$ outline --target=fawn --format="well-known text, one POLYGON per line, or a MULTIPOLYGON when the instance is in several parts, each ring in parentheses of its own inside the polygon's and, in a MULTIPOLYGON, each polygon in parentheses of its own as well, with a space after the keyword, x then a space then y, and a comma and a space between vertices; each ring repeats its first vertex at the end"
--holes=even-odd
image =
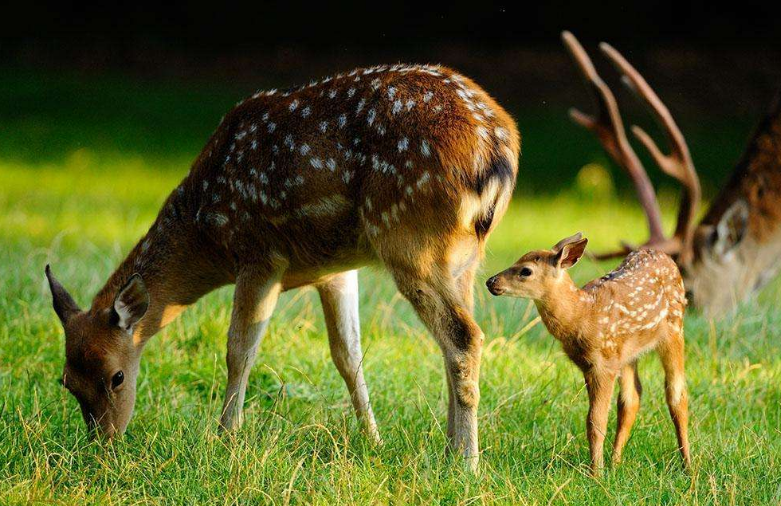
MULTIPOLYGON (((649 238, 644 247, 663 251, 674 257, 683 274, 689 301, 710 316, 724 315, 739 302, 749 297, 775 277, 781 265, 778 260, 781 249, 781 124, 781 92, 777 95, 769 110, 758 126, 733 174, 698 225, 696 219, 701 197, 700 182, 684 136, 667 108, 643 77, 615 48, 603 42, 599 47, 623 77, 623 81, 647 107, 663 128, 671 148, 670 154, 664 154, 646 132, 636 125, 631 130, 647 149, 658 167, 682 184, 682 196, 674 235, 668 238, 663 235, 659 206, 654 190, 643 165, 628 140, 615 96, 597 73, 588 55, 571 33, 563 32, 562 37, 594 97, 598 108, 597 116, 592 117, 573 109, 571 115, 574 121, 594 133, 610 156, 632 179, 648 222, 649 238)), ((620 250, 597 256, 604 258, 626 255, 633 247, 625 244, 620 250)))
POLYGON ((587 240, 578 233, 559 242, 550 250, 533 251, 522 256, 513 266, 489 279, 486 284, 492 294, 528 298, 534 300, 542 320, 550 333, 560 341, 566 354, 583 371, 589 398, 587 428, 591 457, 592 472, 597 475, 603 467, 603 445, 607 426, 609 406, 616 378, 619 378, 618 423, 612 457, 614 462, 619 462, 640 405, 641 385, 637 369, 637 361, 640 355, 652 349, 657 349, 665 372, 667 404, 677 433, 678 443, 685 467, 690 465, 688 434, 688 405, 684 372, 683 314, 686 302, 682 279, 673 260, 664 253, 650 250, 632 251, 617 269, 581 288, 575 285, 566 271, 578 261, 585 251, 587 240))
POLYGON ((516 180, 520 140, 514 121, 490 96, 471 80, 442 66, 398 65, 358 69, 290 90, 258 92, 229 111, 179 186, 170 194, 153 225, 100 290, 88 311, 83 311, 46 267, 55 310, 64 326, 67 352, 62 382, 79 401, 85 421, 110 436, 124 431, 132 415, 141 353, 148 340, 200 297, 222 285, 236 284, 227 347, 228 380, 220 423, 226 430, 240 426, 248 376, 280 292, 308 285, 316 286, 322 301, 332 358, 349 391, 356 414, 371 437, 380 440, 363 372, 358 307, 358 268, 370 264, 383 264, 442 348, 449 391, 448 432, 450 447, 464 454, 471 469, 478 465, 477 415, 482 332, 472 316, 474 276, 488 236, 506 211, 516 180))

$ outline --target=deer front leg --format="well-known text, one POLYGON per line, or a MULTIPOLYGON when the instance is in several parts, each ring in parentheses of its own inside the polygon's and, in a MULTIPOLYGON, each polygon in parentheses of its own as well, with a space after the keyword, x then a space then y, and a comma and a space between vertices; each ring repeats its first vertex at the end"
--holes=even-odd
POLYGON ((342 273, 323 284, 317 287, 320 296, 326 322, 332 359, 347 386, 357 417, 367 435, 376 442, 381 442, 375 419, 370 403, 368 388, 364 378, 363 367, 363 355, 361 346, 359 314, 359 288, 357 270, 342 273))
POLYGON ((227 354, 228 382, 220 422, 222 429, 231 430, 240 427, 243 421, 243 407, 248 378, 255 359, 259 343, 268 326, 270 318, 276 305, 281 288, 282 268, 276 271, 253 268, 243 270, 237 277, 231 322, 228 335, 227 354))
POLYGON ((600 475, 604 465, 603 451, 607 425, 610 403, 617 373, 610 371, 599 371, 591 370, 586 373, 585 377, 589 398, 589 409, 587 419, 587 434, 591 457, 591 472, 594 477, 600 475))

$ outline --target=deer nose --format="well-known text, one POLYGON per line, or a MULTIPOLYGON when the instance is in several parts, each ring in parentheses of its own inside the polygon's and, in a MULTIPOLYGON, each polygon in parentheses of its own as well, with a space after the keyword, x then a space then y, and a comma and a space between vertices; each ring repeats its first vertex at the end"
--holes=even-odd
POLYGON ((486 285, 488 289, 493 295, 498 296, 504 293, 504 289, 498 286, 497 283, 498 281, 497 276, 493 276, 486 281, 486 285))

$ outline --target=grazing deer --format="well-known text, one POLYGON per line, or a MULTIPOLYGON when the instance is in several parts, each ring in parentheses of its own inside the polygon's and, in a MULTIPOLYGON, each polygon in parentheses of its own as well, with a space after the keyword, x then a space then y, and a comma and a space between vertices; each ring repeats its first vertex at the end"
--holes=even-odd
POLYGON ((583 371, 589 398, 587 428, 591 457, 592 472, 597 475, 603 467, 603 445, 607 426, 609 407, 615 381, 619 377, 618 424, 612 455, 614 462, 619 462, 640 405, 641 385, 637 369, 637 361, 640 355, 652 349, 657 349, 665 372, 667 404, 676 430, 679 448, 686 468, 690 465, 688 434, 688 405, 684 372, 683 314, 686 303, 683 281, 674 261, 664 253, 648 249, 631 252, 617 269, 581 288, 575 285, 566 271, 578 261, 585 251, 587 240, 578 233, 559 242, 550 250, 533 251, 522 256, 513 266, 489 279, 487 285, 492 294, 528 298, 534 301, 542 320, 551 334, 560 341, 566 354, 583 371))
POLYGON ((449 391, 448 434, 451 448, 462 452, 471 468, 478 464, 477 415, 482 332, 473 318, 473 278, 487 238, 506 210, 515 184, 520 140, 514 121, 489 95, 469 79, 441 66, 394 65, 355 70, 284 92, 260 92, 240 103, 226 116, 182 182, 166 200, 154 224, 97 294, 90 309, 83 312, 46 267, 55 309, 66 331, 66 358, 62 382, 78 399, 86 422, 110 436, 124 431, 132 414, 141 352, 149 339, 201 296, 225 284, 236 284, 227 348, 228 381, 220 422, 226 430, 240 426, 248 376, 280 292, 314 284, 322 301, 333 361, 347 385, 358 418, 374 440, 379 438, 363 372, 358 313, 358 267, 375 263, 383 264, 442 348, 449 391))
MULTIPOLYGON (((638 71, 619 53, 608 44, 602 42, 600 48, 623 76, 622 80, 647 106, 662 126, 671 146, 671 154, 665 155, 646 132, 637 126, 632 127, 633 134, 648 150, 662 170, 682 184, 683 192, 674 235, 668 238, 664 235, 656 195, 644 168, 628 140, 615 97, 596 71, 586 52, 571 33, 564 31, 562 38, 594 96, 598 107, 598 116, 592 117, 574 109, 569 112, 575 122, 594 132, 609 155, 631 177, 647 219, 650 238, 642 247, 659 249, 673 256, 682 272, 692 305, 703 309, 705 313, 713 316, 723 314, 754 293, 774 277, 781 263, 781 107, 781 94, 776 100, 769 113, 757 129, 734 173, 700 223, 696 224, 697 212, 701 197, 700 183, 685 139, 669 111, 638 71)), ((598 255, 603 258, 623 256, 636 247, 625 244, 619 251, 598 255)))

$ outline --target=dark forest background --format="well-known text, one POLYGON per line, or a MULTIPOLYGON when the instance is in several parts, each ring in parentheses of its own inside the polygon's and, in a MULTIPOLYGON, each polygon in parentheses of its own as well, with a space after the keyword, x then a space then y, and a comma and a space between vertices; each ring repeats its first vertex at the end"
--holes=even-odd
POLYGON ((215 4, 121 2, 100 6, 74 2, 7 4, 0 19, 0 126, 7 134, 0 142, 0 156, 33 160, 55 160, 63 153, 82 145, 149 156, 176 154, 193 157, 226 109, 238 100, 260 88, 289 86, 358 66, 400 62, 428 62, 449 65, 474 78, 515 116, 521 127, 530 188, 547 189, 552 185, 536 176, 559 172, 566 181, 585 163, 602 155, 595 142, 569 122, 565 113, 572 104, 588 110, 590 99, 559 40, 560 31, 569 28, 579 37, 618 96, 626 117, 645 124, 650 119, 620 87, 614 72, 599 55, 596 44, 605 39, 622 51, 642 72, 674 113, 689 140, 707 189, 720 184, 739 156, 746 139, 781 86, 781 2, 741 2, 722 7, 713 2, 483 2, 458 4, 395 3, 389 2, 254 3, 251 7, 215 4))

